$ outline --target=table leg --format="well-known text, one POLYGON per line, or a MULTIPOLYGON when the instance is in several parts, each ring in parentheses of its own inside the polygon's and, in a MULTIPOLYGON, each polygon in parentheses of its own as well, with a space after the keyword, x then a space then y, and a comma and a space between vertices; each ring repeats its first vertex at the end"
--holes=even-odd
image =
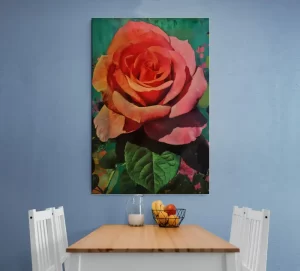
POLYGON ((225 266, 224 271, 238 271, 237 267, 237 263, 236 259, 237 255, 236 253, 226 253, 225 256, 225 266))
POLYGON ((70 271, 82 271, 81 268, 81 254, 79 253, 71 253, 69 259, 68 266, 69 264, 68 269, 70 271))

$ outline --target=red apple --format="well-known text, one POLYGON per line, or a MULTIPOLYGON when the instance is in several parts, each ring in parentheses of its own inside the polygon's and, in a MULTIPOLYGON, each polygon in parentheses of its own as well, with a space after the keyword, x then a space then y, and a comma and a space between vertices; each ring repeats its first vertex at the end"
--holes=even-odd
POLYGON ((175 215, 176 213, 176 209, 175 205, 171 204, 170 204, 166 206, 165 206, 164 210, 167 214, 168 212, 169 217, 171 215, 175 215))

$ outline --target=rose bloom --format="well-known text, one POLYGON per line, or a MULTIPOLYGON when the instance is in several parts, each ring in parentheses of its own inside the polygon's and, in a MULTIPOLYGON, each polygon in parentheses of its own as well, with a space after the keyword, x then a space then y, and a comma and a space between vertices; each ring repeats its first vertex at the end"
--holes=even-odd
POLYGON ((117 31, 108 48, 107 53, 99 58, 93 73, 92 83, 94 88, 101 93, 104 105, 93 121, 100 141, 106 141, 111 138, 115 138, 121 134, 132 132, 142 127, 147 135, 154 140, 174 145, 186 144, 195 140, 206 126, 206 120, 195 107, 207 87, 202 67, 196 67, 195 54, 190 44, 175 37, 169 36, 158 27, 148 23, 130 21, 117 31))

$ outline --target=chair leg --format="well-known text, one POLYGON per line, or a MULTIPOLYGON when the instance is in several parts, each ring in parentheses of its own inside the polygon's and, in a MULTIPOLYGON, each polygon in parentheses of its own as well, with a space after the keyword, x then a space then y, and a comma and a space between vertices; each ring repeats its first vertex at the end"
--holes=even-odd
POLYGON ((64 265, 64 271, 71 271, 70 266, 70 257, 69 257, 65 260, 64 265))

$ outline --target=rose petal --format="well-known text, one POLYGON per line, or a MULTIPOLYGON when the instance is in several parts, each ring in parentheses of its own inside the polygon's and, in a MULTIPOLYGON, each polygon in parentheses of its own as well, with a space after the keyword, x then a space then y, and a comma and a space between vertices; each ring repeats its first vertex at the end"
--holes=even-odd
POLYGON ((158 141, 173 145, 180 145, 187 144, 195 140, 201 135, 202 131, 206 126, 207 121, 199 111, 196 109, 188 113, 175 118, 165 118, 156 120, 149 122, 144 125, 144 129, 147 135, 151 138, 158 141))
POLYGON ((125 119, 124 129, 125 133, 129 133, 137 130, 141 127, 141 124, 130 119, 126 118, 125 119))
MULTIPOLYGON (((144 52, 149 48, 153 46, 158 46, 161 48, 165 48, 169 50, 173 50, 173 49, 170 43, 164 38, 150 31, 142 35, 140 40, 138 41, 129 41, 131 42, 125 44, 121 47, 115 52, 113 54, 113 62, 116 64, 123 63, 128 60, 127 59, 128 56, 135 56, 135 57, 144 52)), ((124 68, 125 67, 124 73, 126 73, 126 65, 121 64, 124 68)))
POLYGON ((124 133, 123 129, 125 122, 125 117, 114 112, 110 110, 104 105, 101 109, 97 115, 94 120, 94 124, 96 129, 96 133, 98 137, 102 142, 106 142, 108 139, 117 137, 118 136, 123 133, 124 133))
POLYGON ((151 65, 156 66, 158 65, 158 60, 156 56, 152 51, 146 50, 146 51, 138 55, 135 60, 134 63, 131 68, 131 75, 132 75, 136 78, 137 78, 141 81, 143 81, 145 74, 149 74, 149 72, 153 72, 151 74, 151 78, 148 79, 151 80, 155 78, 156 72, 154 72, 151 66, 151 65))
POLYGON ((133 81, 133 80, 126 76, 129 86, 133 89, 138 92, 145 92, 156 91, 165 89, 170 86, 171 86, 173 82, 172 80, 164 82, 164 83, 156 87, 145 87, 133 81))
POLYGON ((114 105, 112 99, 113 90, 108 86, 107 90, 102 92, 102 100, 105 105, 111 110, 117 113, 119 113, 115 106, 114 105))
MULTIPOLYGON (((170 50, 162 47, 156 46, 152 46, 147 49, 147 51, 137 57, 133 67, 132 68, 130 77, 132 80, 140 85, 147 87, 156 87, 162 85, 167 77, 170 75, 171 69, 171 59, 169 54, 170 50), (152 66, 152 73, 151 75, 152 79, 148 78, 143 78, 143 72, 145 68, 142 67, 146 66, 150 66, 148 65, 152 63, 155 69, 154 70, 152 66)), ((148 71, 151 68, 147 67, 148 71)))
POLYGON ((125 44, 135 43, 143 40, 144 34, 146 34, 150 32, 155 33, 155 35, 162 37, 168 42, 169 42, 169 36, 162 30, 158 27, 148 23, 144 22, 136 22, 130 21, 127 23, 117 31, 108 49, 108 54, 112 54, 125 44))
POLYGON ((151 68, 147 67, 144 65, 142 66, 141 66, 140 70, 139 81, 143 83, 144 83, 148 84, 147 83, 152 81, 155 80, 155 79, 157 72, 152 70, 151 68))
POLYGON ((159 84, 169 76, 171 71, 171 56, 170 52, 174 52, 170 50, 162 47, 156 46, 152 46, 147 49, 155 55, 158 62, 157 65, 159 68, 157 71, 157 75, 155 79, 150 81, 145 81, 143 82, 154 87, 153 83, 157 84, 155 86, 158 86, 157 83, 159 84))
POLYGON ((112 99, 112 95, 114 90, 118 85, 115 79, 114 74, 115 70, 115 66, 114 64, 110 64, 108 68, 107 75, 107 87, 105 90, 101 91, 102 95, 102 100, 105 105, 111 110, 117 113, 119 113, 115 106, 114 105, 112 99))
POLYGON ((117 69, 115 72, 115 77, 118 84, 122 90, 130 96, 133 100, 141 105, 147 106, 146 105, 146 104, 140 96, 132 89, 128 83, 128 82, 125 76, 120 69, 117 69))
POLYGON ((190 74, 193 75, 195 71, 196 67, 195 54, 193 49, 189 43, 188 40, 182 41, 184 40, 179 40, 178 38, 171 36, 170 39, 171 44, 175 51, 176 51, 182 55, 186 62, 186 64, 190 71, 190 74))
POLYGON ((170 90, 166 96, 160 103, 161 104, 166 104, 180 93, 184 85, 186 80, 185 67, 185 62, 182 56, 178 53, 174 51, 170 51, 169 53, 171 56, 173 62, 174 76, 174 81, 172 86, 170 90))
POLYGON ((102 55, 99 59, 94 69, 92 81, 93 87, 99 92, 105 90, 107 87, 107 80, 108 66, 110 62, 110 57, 106 55, 102 55))
POLYGON ((170 110, 170 107, 168 106, 157 105, 145 107, 139 107, 133 104, 128 101, 119 93, 115 91, 113 94, 113 100, 114 104, 120 113, 124 115, 126 117, 139 123, 141 123, 159 118, 161 118, 169 114, 170 110))
POLYGON ((144 92, 139 92, 139 94, 147 104, 148 105, 155 105, 160 104, 160 102, 165 96, 168 91, 168 89, 163 89, 165 90, 156 90, 144 92))
POLYGON ((123 57, 120 62, 119 65, 123 73, 128 74, 130 73, 130 69, 134 62, 135 62, 136 56, 134 55, 128 55, 124 57, 123 57))
POLYGON ((187 85, 185 90, 182 91, 183 96, 178 96, 178 100, 171 110, 170 117, 171 118, 187 113, 191 110, 193 109, 193 108, 205 91, 207 87, 207 83, 202 69, 201 67, 198 67, 192 79, 191 83, 187 85))

